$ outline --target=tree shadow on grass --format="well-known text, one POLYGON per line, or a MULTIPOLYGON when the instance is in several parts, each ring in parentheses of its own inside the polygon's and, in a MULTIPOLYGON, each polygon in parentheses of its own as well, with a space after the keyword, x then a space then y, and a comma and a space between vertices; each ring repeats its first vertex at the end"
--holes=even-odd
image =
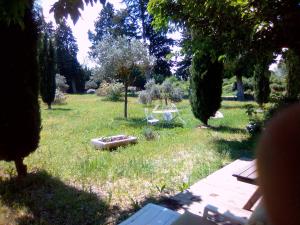
POLYGON ((220 125, 222 126, 215 127, 217 126, 211 126, 210 129, 214 131, 225 133, 234 134, 238 133, 242 134, 246 134, 248 133, 246 129, 232 127, 226 126, 220 125))
POLYGON ((176 121, 174 122, 168 122, 161 120, 156 124, 155 125, 151 125, 147 124, 147 122, 145 118, 135 117, 131 117, 126 120, 127 119, 120 117, 118 117, 113 120, 122 121, 128 125, 128 126, 136 128, 151 127, 154 129, 171 129, 179 127, 183 127, 183 124, 176 121))
POLYGON ((216 145, 218 151, 223 154, 228 154, 232 160, 235 160, 241 158, 253 158, 255 154, 255 148, 257 141, 257 137, 250 137, 241 141, 237 140, 233 140, 219 139, 213 140, 216 145))
POLYGON ((15 211, 22 207, 28 208, 28 213, 18 215, 15 221, 19 224, 51 224, 56 225, 65 224, 74 225, 101 224, 105 224, 110 216, 110 209, 106 202, 94 193, 86 192, 67 185, 58 179, 53 177, 43 170, 42 172, 30 174, 25 178, 21 180, 14 178, 0 181, 0 197, 3 204, 15 211))
POLYGON ((53 110, 54 111, 70 111, 73 109, 67 108, 53 108, 49 111, 53 110))
MULTIPOLYGON (((233 105, 223 104, 221 108, 221 110, 224 109, 246 109, 247 107, 247 105, 245 104, 239 104, 233 105)), ((251 104, 250 102, 249 104, 251 104)))

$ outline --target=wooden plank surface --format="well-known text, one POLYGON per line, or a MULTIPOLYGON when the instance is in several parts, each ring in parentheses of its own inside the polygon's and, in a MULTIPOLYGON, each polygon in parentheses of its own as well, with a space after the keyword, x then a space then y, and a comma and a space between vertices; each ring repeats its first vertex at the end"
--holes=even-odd
MULTIPOLYGON (((208 203, 212 205, 216 204, 221 208, 232 208, 241 209, 241 212, 244 212, 243 208, 257 189, 257 186, 252 184, 239 181, 237 178, 232 176, 235 172, 247 166, 251 163, 251 160, 244 160, 240 159, 233 162, 219 170, 213 173, 207 177, 199 181, 183 192, 180 193, 173 197, 171 197, 181 205, 183 210, 179 211, 180 212, 187 210, 192 212, 197 215, 203 216, 203 211, 208 203)), ((245 214, 248 216, 252 213, 249 210, 249 214, 245 214)), ((235 212, 239 212, 237 209, 235 212)), ((252 210, 253 208, 249 209, 252 210)))
POLYGON ((240 181, 252 184, 256 184, 257 179, 257 175, 256 160, 251 160, 253 161, 248 162, 245 167, 243 167, 239 169, 232 174, 232 176, 236 177, 240 181))

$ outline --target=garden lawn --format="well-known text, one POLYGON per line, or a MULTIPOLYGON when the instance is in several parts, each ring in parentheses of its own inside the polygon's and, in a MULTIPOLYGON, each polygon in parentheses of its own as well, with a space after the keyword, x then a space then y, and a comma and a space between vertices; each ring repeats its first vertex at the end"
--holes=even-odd
POLYGON ((144 106, 137 103, 137 98, 129 98, 129 116, 128 120, 123 119, 124 102, 109 102, 100 97, 89 95, 69 95, 66 105, 54 106, 52 110, 47 110, 45 105, 41 105, 42 117, 42 127, 40 146, 37 151, 27 157, 25 161, 31 174, 24 180, 15 180, 14 164, 0 161, 0 224, 113 224, 123 219, 132 211, 143 205, 148 201, 155 201, 174 194, 182 190, 228 163, 242 156, 251 157, 253 154, 254 142, 244 129, 248 121, 245 111, 245 103, 233 102, 223 102, 221 111, 224 115, 223 119, 210 120, 211 129, 198 129, 200 122, 194 118, 187 100, 177 105, 182 117, 187 123, 183 127, 179 121, 173 125, 161 124, 151 127, 159 137, 155 140, 148 142, 142 134, 147 126, 144 113, 144 106), (95 150, 90 144, 91 138, 120 134, 134 135, 138 137, 138 144, 111 151, 95 150))

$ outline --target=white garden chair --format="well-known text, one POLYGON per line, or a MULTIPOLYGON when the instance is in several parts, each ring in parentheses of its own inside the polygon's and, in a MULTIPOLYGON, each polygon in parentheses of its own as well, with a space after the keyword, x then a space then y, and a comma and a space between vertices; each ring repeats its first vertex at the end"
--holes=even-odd
POLYGON ((148 124, 153 125, 157 124, 159 121, 158 119, 154 118, 154 116, 150 113, 149 112, 147 108, 144 109, 146 118, 148 124))

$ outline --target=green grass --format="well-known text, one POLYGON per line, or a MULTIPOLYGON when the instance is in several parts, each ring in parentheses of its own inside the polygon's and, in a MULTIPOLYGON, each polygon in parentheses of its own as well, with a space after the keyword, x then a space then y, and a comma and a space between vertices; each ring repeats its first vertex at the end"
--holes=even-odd
POLYGON ((163 124, 152 127, 158 135, 157 140, 147 141, 143 136, 143 132, 147 126, 143 106, 137 103, 137 98, 130 98, 129 105, 129 120, 123 119, 123 102, 116 102, 104 101, 99 97, 87 95, 73 95, 68 97, 68 104, 60 106, 54 106, 54 110, 45 110, 46 106, 42 105, 43 128, 41 134, 40 148, 24 160, 31 173, 28 178, 22 181, 17 181, 12 178, 15 174, 12 163, 0 162, 0 217, 0 224, 113 224, 141 205, 150 200, 157 200, 167 195, 172 195, 237 158, 244 156, 250 157, 253 155, 254 141, 250 139, 244 128, 248 121, 243 103, 233 102, 224 102, 221 111, 224 115, 223 119, 212 120, 208 122, 215 128, 209 129, 201 129, 196 127, 201 123, 193 117, 189 104, 186 100, 178 105, 181 115, 187 124, 182 126, 179 121, 173 125, 163 124), (106 135, 125 134, 138 136, 138 144, 118 149, 114 151, 103 151, 95 150, 90 144, 90 139, 106 135))

